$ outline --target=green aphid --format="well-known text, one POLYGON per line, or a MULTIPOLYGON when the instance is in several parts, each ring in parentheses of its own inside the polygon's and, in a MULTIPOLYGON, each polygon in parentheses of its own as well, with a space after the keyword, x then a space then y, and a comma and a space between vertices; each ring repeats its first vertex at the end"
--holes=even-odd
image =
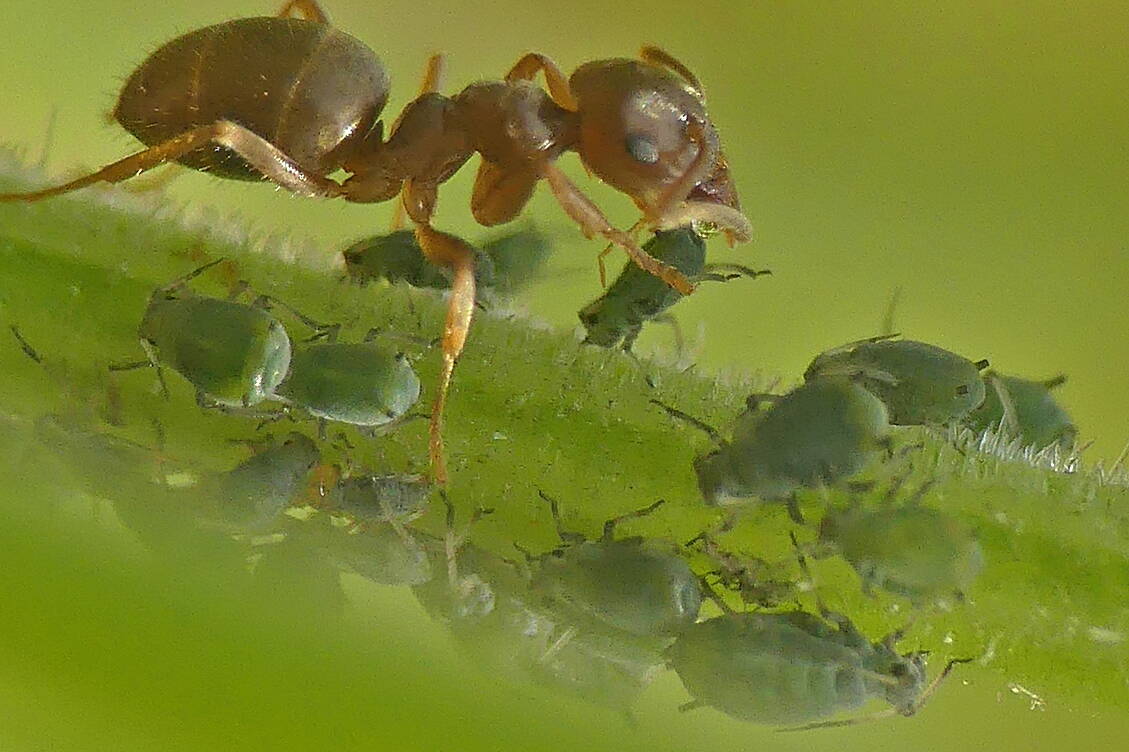
POLYGON ((831 485, 850 478, 864 468, 880 451, 889 447, 889 424, 886 406, 869 392, 850 379, 838 376, 811 380, 779 398, 752 396, 748 410, 739 419, 731 442, 721 442, 718 449, 697 459, 694 464, 701 492, 707 504, 716 505, 753 497, 768 501, 786 501, 793 520, 802 522, 795 496, 799 490, 831 485))
MULTIPOLYGON (((375 280, 382 280, 392 283, 403 282, 415 287, 446 289, 450 287, 450 278, 444 269, 428 261, 412 230, 399 230, 388 234, 369 237, 355 243, 343 252, 347 275, 352 282, 363 285, 375 280)), ((494 264, 490 257, 479 251, 475 255, 475 275, 477 287, 488 288, 494 285, 494 264)))
POLYGON ((259 452, 228 471, 203 478, 197 485, 183 491, 194 497, 198 518, 203 524, 232 533, 262 533, 270 530, 285 510, 299 498, 304 489, 311 470, 320 461, 320 452, 315 442, 301 433, 293 432, 282 442, 259 452))
POLYGON ((528 225, 494 237, 484 242, 482 246, 482 252, 493 264, 493 288, 502 294, 510 294, 519 289, 533 279, 553 251, 553 245, 545 234, 528 225))
POLYGON ((983 569, 984 561, 982 549, 970 530, 956 519, 941 511, 915 503, 900 506, 866 509, 860 506, 829 510, 821 523, 820 542, 828 554, 837 552, 856 570, 868 592, 875 587, 906 597, 918 604, 932 603, 950 597, 962 602, 966 590, 983 569))
MULTIPOLYGON (((646 322, 656 319, 685 296, 660 279, 630 261, 602 295, 579 311, 578 316, 587 333, 584 343, 610 348, 618 345, 629 352, 646 322)), ((738 276, 756 277, 770 272, 753 270, 737 265, 709 265, 705 264, 706 248, 703 238, 691 228, 683 227, 667 231, 659 231, 642 247, 648 254, 678 270, 692 281, 726 281, 738 276), (713 270, 729 270, 733 274, 721 274, 713 270)))
POLYGON ((849 376, 857 380, 886 404, 892 425, 946 424, 962 419, 983 402, 986 391, 979 372, 989 365, 987 359, 975 362, 936 346, 912 340, 891 339, 894 335, 885 335, 843 345, 818 355, 809 366, 804 375, 806 380, 829 375, 849 376))
POLYGON ((667 652, 668 660, 693 698, 682 710, 710 706, 744 722, 795 727, 790 730, 846 725, 880 717, 915 714, 957 661, 951 661, 936 680, 926 686, 924 652, 898 653, 895 649, 898 633, 872 644, 846 617, 825 611, 823 618, 801 611, 777 613, 753 612, 727 614, 697 623, 682 633, 667 652), (892 706, 889 710, 864 717, 837 721, 820 721, 835 714, 858 709, 872 699, 880 699, 892 706))
POLYGON ((171 368, 187 380, 202 399, 233 407, 253 405, 271 397, 274 390, 286 374, 290 364, 291 348, 290 339, 281 323, 263 308, 232 301, 195 295, 184 291, 185 282, 219 262, 213 262, 154 292, 139 328, 139 336, 149 358, 149 365, 171 368))
POLYGON ((1025 446, 1033 446, 1040 449, 1054 444, 1067 449, 1075 444, 1077 430, 1070 416, 1054 398, 1053 391, 1066 381, 1065 375, 1042 381, 1034 381, 987 371, 983 377, 987 388, 984 403, 967 417, 966 424, 978 431, 989 429, 999 431, 1001 427, 1008 436, 1019 438, 1025 446))
POLYGON ((520 562, 504 559, 472 544, 464 544, 465 535, 457 536, 449 528, 445 541, 423 537, 433 555, 433 567, 448 566, 448 576, 413 587, 413 592, 428 614, 445 624, 464 651, 492 675, 518 683, 531 683, 573 695, 597 705, 626 712, 640 692, 662 671, 664 660, 660 652, 671 638, 640 637, 586 618, 578 620, 576 611, 558 606, 532 585, 529 571, 520 562))
POLYGON ((420 381, 407 357, 373 342, 353 343, 324 342, 305 345, 297 349, 292 356, 289 373, 274 391, 274 396, 304 410, 317 418, 366 427, 384 426, 402 418, 420 397, 420 381))
POLYGON ((562 528, 556 501, 545 497, 549 501, 559 535, 566 545, 538 559, 531 586, 552 602, 572 611, 578 616, 637 636, 660 636, 677 634, 697 619, 702 599, 698 579, 684 559, 675 553, 672 546, 638 537, 615 539, 615 527, 620 521, 648 514, 660 505, 661 501, 646 508, 608 520, 599 539, 591 540, 562 528))
POLYGON ((327 493, 321 505, 327 511, 346 516, 357 522, 378 524, 392 522, 407 523, 421 516, 426 510, 432 487, 424 476, 418 475, 364 473, 340 479, 327 493))

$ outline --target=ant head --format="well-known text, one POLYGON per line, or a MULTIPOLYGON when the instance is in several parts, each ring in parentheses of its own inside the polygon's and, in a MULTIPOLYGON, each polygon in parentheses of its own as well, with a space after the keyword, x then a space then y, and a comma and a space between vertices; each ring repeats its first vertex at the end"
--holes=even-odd
POLYGON ((632 197, 646 215, 681 201, 697 191, 695 198, 710 201, 731 191, 727 169, 719 148, 717 134, 708 118, 703 97, 694 83, 664 67, 645 61, 615 59, 590 62, 579 67, 570 77, 570 86, 578 102, 580 126, 578 153, 589 169, 607 183, 632 197))

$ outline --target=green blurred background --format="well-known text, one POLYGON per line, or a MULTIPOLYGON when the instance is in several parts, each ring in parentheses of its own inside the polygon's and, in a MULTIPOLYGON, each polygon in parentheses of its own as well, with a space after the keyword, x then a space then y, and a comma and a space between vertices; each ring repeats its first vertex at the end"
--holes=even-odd
MULTIPOLYGON (((567 70, 591 58, 632 55, 643 42, 662 45, 687 63, 703 81, 755 234, 753 242, 731 250, 715 240, 714 256, 773 268, 773 278, 704 290, 677 308, 690 334, 704 326, 703 366, 763 371, 796 379, 815 351, 874 333, 893 288, 904 288, 896 328, 1026 377, 1070 376, 1060 395, 1093 445, 1089 460, 1116 457, 1129 435, 1127 304, 1129 215, 1129 55, 1129 9, 1122 2, 817 2, 598 2, 420 2, 416 0, 329 1, 332 20, 372 46, 390 69, 394 89, 386 117, 391 119, 413 95, 428 53, 449 53, 446 91, 502 73, 526 50, 548 53, 567 70)), ((5 93, 0 138, 39 153, 52 108, 59 114, 47 166, 55 173, 104 164, 136 148, 129 135, 105 122, 121 81, 156 46, 179 33, 235 16, 271 13, 275 0, 168 2, 13 0, 7 4, 0 88, 5 93)), ((313 237, 328 257, 350 240, 385 229, 392 207, 308 201, 255 185, 232 184, 186 173, 169 188, 174 197, 250 219, 259 230, 313 237)), ((561 326, 574 326, 576 309, 598 293, 594 242, 577 254, 578 236, 544 190, 539 192, 532 216, 558 230, 571 251, 556 254, 546 279, 523 297, 531 312, 561 326)), ((468 210, 469 168, 442 193, 437 225, 476 238, 468 210)), ((571 154, 563 160, 622 227, 636 218, 632 204, 584 177, 571 154)), ((670 342, 668 330, 646 334, 640 348, 670 342)))
MULTIPOLYGON (((1078 419, 1091 461, 1116 456, 1129 436, 1126 312, 1129 146, 1128 10, 1122 3, 962 2, 933 7, 914 2, 734 3, 574 2, 472 3, 343 0, 326 4, 335 23, 374 46, 394 78, 389 120, 412 97, 428 53, 448 52, 447 91, 502 72, 527 49, 548 53, 567 69, 592 58, 633 54, 642 43, 658 43, 686 62, 702 79, 756 235, 752 243, 731 250, 715 240, 714 258, 773 268, 773 278, 704 289, 676 309, 687 332, 705 331, 698 362, 711 369, 759 370, 794 380, 817 350, 875 333, 891 291, 903 287, 897 329, 1024 376, 1070 375, 1060 397, 1078 419)), ((113 600, 79 575, 84 552, 77 548, 18 551, 20 562, 42 560, 42 572, 10 574, 3 580, 8 667, 0 692, 3 747, 18 749, 151 748, 316 748, 331 738, 341 747, 382 749, 747 748, 757 740, 774 749, 1006 748, 1006 739, 1022 739, 1024 749, 1111 749, 1124 717, 1095 722, 1087 711, 1040 713, 970 669, 913 724, 885 723, 837 734, 782 737, 707 713, 671 718, 670 708, 684 699, 676 679, 666 676, 640 711, 638 730, 580 704, 535 694, 518 698, 461 665, 450 647, 420 648, 442 630, 428 633, 410 596, 385 590, 368 594, 382 620, 356 627, 381 633, 381 648, 346 665, 271 665, 231 647, 229 661, 201 669, 192 659, 214 629, 232 634, 230 613, 183 613, 146 597, 162 583, 107 566, 113 600), (153 656, 135 646, 174 629, 187 636, 159 657, 184 695, 165 696, 166 685, 150 677, 153 656), (275 695, 255 696, 270 675, 275 695), (220 685, 224 708, 209 702, 220 685), (118 623, 140 632, 124 640, 118 623), (133 586, 138 601, 119 600, 133 586)), ((272 12, 275 2, 76 2, 10 0, 2 39, 0 139, 38 158, 53 109, 58 115, 46 167, 56 175, 101 165, 135 149, 130 137, 105 121, 121 81, 155 46, 182 32, 223 19, 272 12)), ((263 186, 226 183, 185 172, 168 187, 174 199, 248 221, 259 232, 314 238, 328 261, 348 241, 386 228, 392 208, 298 199, 263 186)), ((599 292, 595 255, 542 190, 532 212, 568 246, 521 301, 533 315, 572 328, 576 310, 599 292)), ((471 168, 443 191, 436 225, 475 238, 467 204, 471 168)), ((585 178, 571 155, 568 168, 622 227, 636 218, 627 200, 585 178)), ((662 327, 643 336, 639 350, 670 343, 662 327)), ((27 538, 51 532, 29 527, 27 538)))

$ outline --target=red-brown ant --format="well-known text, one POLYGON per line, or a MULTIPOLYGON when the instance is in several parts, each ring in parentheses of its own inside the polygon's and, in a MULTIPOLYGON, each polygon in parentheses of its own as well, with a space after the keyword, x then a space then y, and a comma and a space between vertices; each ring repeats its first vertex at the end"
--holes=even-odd
POLYGON ((685 294, 694 288, 682 274, 643 251, 629 232, 618 230, 554 163, 563 152, 573 149, 592 173, 633 199, 643 214, 635 229, 663 229, 694 223, 721 228, 732 241, 747 239, 749 232, 697 79, 685 66, 658 48, 644 47, 639 60, 613 59, 584 63, 568 79, 549 58, 533 52, 522 57, 502 81, 475 82, 451 98, 437 93, 441 58, 432 58, 419 96, 402 111, 386 141, 379 117, 388 97, 389 81, 381 62, 366 45, 332 26, 315 0, 288 0, 276 16, 237 19, 189 32, 165 44, 145 60, 125 82, 114 111, 115 119, 149 148, 71 182, 27 194, 0 194, 0 201, 34 201, 100 182, 117 183, 170 160, 226 178, 271 181, 295 193, 358 202, 382 202, 400 195, 428 260, 453 270, 452 289, 442 341, 443 367, 431 418, 430 454, 436 482, 447 480, 442 447, 442 414, 453 369, 466 340, 476 299, 472 249, 463 240, 430 227, 439 188, 477 151, 482 157, 471 200, 472 215, 484 226, 509 222, 523 209, 538 181, 545 179, 560 205, 589 238, 599 234, 626 250, 635 263, 685 294), (351 174, 340 184, 325 176, 340 168, 351 174), (548 92, 531 82, 538 72, 543 72, 548 92))

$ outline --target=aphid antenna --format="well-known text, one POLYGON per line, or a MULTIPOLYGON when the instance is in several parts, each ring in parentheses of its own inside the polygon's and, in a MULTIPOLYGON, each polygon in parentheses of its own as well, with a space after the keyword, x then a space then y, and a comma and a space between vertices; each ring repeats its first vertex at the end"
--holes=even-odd
POLYGON ((664 410, 672 417, 682 421, 704 432, 716 443, 720 446, 726 446, 728 443, 715 428, 701 420, 682 411, 668 405, 655 398, 651 398, 649 402, 656 405, 664 410))
POLYGON ((1053 390, 1065 384, 1067 380, 1067 376, 1064 374, 1059 374, 1042 382, 1042 386, 1048 390, 1053 390))
POLYGON ((226 261, 226 257, 221 256, 195 269, 157 289, 156 293, 168 294, 178 290, 210 269, 226 261))
POLYGON ((565 529, 560 515, 559 504, 555 498, 550 496, 540 489, 536 489, 540 498, 549 504, 551 514, 553 518, 558 536, 565 544, 575 544, 587 542, 587 538, 583 534, 565 529))
POLYGON ((838 720, 815 722, 798 726, 775 729, 779 732, 795 732, 824 728, 845 727, 880 720, 898 715, 900 713, 895 709, 891 708, 863 716, 838 720))
POLYGON ((727 282, 742 277, 753 279, 762 276, 771 276, 773 272, 769 269, 757 270, 742 264, 722 262, 708 264, 703 267, 704 271, 702 275, 695 277, 693 281, 710 281, 727 282))
POLYGON ((459 580, 457 564, 457 553, 465 543, 474 524, 482 517, 493 513, 495 509, 480 507, 476 508, 472 513, 464 530, 460 533, 455 532, 456 511, 445 490, 440 486, 439 491, 440 497, 446 509, 445 521, 446 529, 444 536, 445 551, 447 562, 448 581, 452 589, 457 591, 459 586, 459 580))
POLYGON ((274 296, 267 294, 258 294, 252 305, 268 310, 276 306, 280 307, 296 318, 304 325, 314 332, 306 341, 324 340, 335 343, 342 327, 341 323, 326 324, 313 319, 290 304, 274 296))
POLYGON ((16 324, 10 324, 9 329, 19 345, 21 349, 27 357, 39 365, 43 364, 42 358, 39 354, 28 342, 21 333, 16 324))
POLYGON ((649 515, 666 503, 664 499, 660 499, 646 507, 628 512, 606 520, 603 526, 602 534, 600 538, 601 542, 609 542, 614 540, 615 529, 618 524, 627 520, 641 518, 649 515))

